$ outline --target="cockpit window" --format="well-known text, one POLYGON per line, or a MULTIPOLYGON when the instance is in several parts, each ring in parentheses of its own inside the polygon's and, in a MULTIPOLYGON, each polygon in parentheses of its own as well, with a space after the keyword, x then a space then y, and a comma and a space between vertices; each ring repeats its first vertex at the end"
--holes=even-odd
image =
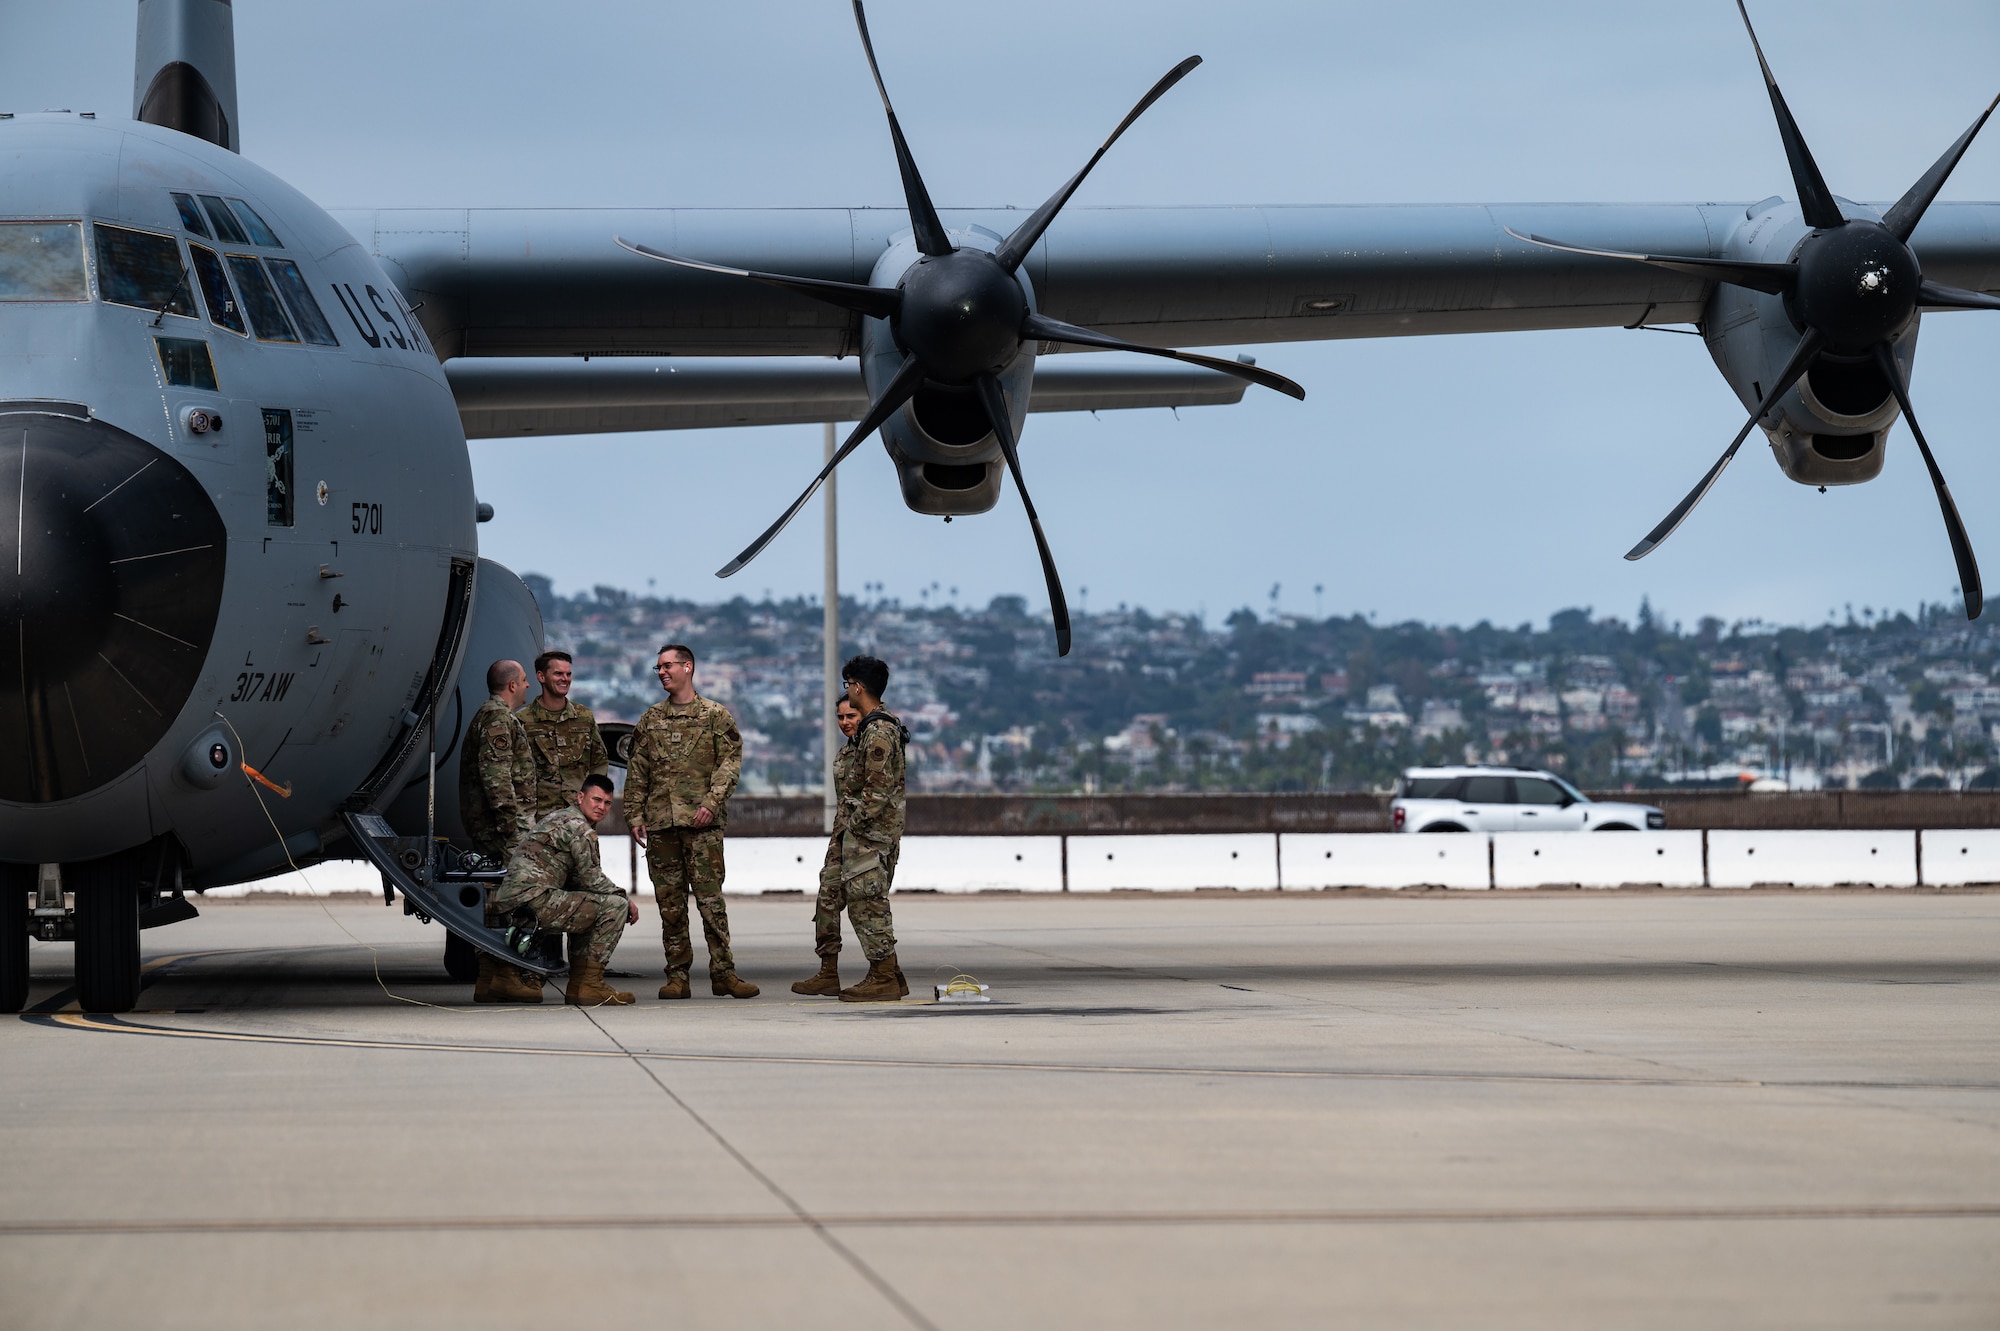
POLYGON ((153 310, 191 318, 196 317, 189 280, 177 239, 98 223, 94 224, 101 294, 107 302, 153 310))
POLYGON ((255 256, 229 255, 228 263, 257 337, 263 340, 296 343, 299 339, 255 256))
POLYGON ((306 342, 323 346, 339 346, 338 340, 296 263, 286 259, 266 258, 264 264, 306 342))
POLYGON ((40 223, 0 223, 0 301, 79 301, 88 299, 81 238, 81 223, 72 222, 40 223))
POLYGON ((184 228, 207 239, 210 233, 192 196, 184 193, 173 192, 171 195, 184 228))
POLYGON ((245 334, 246 330, 242 313, 233 295, 220 257, 213 251, 203 246, 190 243, 189 247, 195 272, 212 322, 237 334, 245 334))
POLYGON ((243 229, 222 199, 217 196, 203 195, 199 197, 215 230, 215 237, 225 243, 244 244, 251 243, 249 236, 243 229))
POLYGON ((216 392, 218 386, 208 345, 199 339, 155 337, 156 347, 167 382, 170 386, 187 387, 216 392))
POLYGON ((235 215, 249 235, 250 243, 271 248, 283 248, 280 241, 258 213, 242 199, 230 198, 228 202, 235 215))

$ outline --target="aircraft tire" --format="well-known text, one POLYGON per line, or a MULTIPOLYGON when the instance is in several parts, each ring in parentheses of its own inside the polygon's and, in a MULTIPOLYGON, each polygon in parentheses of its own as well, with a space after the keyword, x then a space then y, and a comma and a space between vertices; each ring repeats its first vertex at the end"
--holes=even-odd
POLYGON ((473 945, 454 933, 447 931, 443 957, 443 966, 449 978, 462 983, 472 983, 478 979, 478 951, 473 945))
POLYGON ((84 1011, 100 1013, 126 1013, 136 1005, 141 987, 138 900, 137 885, 121 856, 107 861, 71 867, 76 879, 75 939, 75 965, 79 1004, 84 1011))
POLYGON ((29 967, 28 900, 35 875, 35 865, 0 865, 0 1013, 18 1013, 24 1008, 29 989, 29 967))

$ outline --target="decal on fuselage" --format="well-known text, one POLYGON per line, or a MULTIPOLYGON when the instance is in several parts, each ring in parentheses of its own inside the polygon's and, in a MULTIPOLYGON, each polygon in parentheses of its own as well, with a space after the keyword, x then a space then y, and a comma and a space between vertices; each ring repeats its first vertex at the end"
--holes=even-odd
POLYGON ((294 679, 294 672, 267 672, 251 671, 239 673, 236 679, 236 689, 228 699, 232 702, 282 702, 294 679))
POLYGON ((390 344, 399 350, 413 351, 420 355, 429 355, 415 321, 406 314, 409 334, 385 301, 382 293, 371 284, 363 283, 364 296, 356 294, 352 284, 336 282, 330 285, 358 334, 370 347, 377 348, 390 344))

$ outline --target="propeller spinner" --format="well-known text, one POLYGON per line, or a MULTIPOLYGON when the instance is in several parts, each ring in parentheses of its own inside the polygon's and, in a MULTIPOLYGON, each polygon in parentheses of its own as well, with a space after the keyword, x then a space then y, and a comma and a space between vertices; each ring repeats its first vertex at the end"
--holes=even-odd
POLYGON ((839 465, 928 382, 972 387, 989 421, 1027 515, 1047 584, 1059 655, 1067 655, 1071 644, 1070 620, 1059 574, 1024 480, 1007 401, 998 375, 1018 357, 1025 342, 1038 341, 1138 352, 1201 366, 1303 399, 1305 391, 1292 380, 1249 364, 1178 350, 1145 346, 1033 313, 1017 273, 1023 261, 1095 165, 1135 120, 1201 62, 1197 55, 1184 60, 1153 85, 1079 171, 990 252, 954 246, 939 217, 902 132, 873 51, 861 0, 853 0, 854 13, 866 57, 886 114, 920 258, 893 289, 728 268, 664 252, 618 237, 616 243, 640 255, 688 268, 736 276, 776 286, 868 317, 887 319, 906 358, 838 450, 796 501, 717 576, 730 577, 754 559, 806 504, 839 465))
POLYGON ((1761 263, 1595 250, 1509 230, 1516 238, 1550 249, 1621 258, 1784 297, 1790 314, 1803 331, 1791 357, 1726 450, 1697 486, 1625 558, 1636 561, 1658 547, 1682 522, 1716 482, 1752 429, 1806 373, 1819 353, 1872 357, 1890 386, 1930 474, 1956 562, 1968 619, 1977 619, 1984 605, 1980 574, 1958 510, 1916 418, 1893 346, 1919 308, 2000 309, 2000 299, 1927 281, 1908 238, 2000 100, 1996 99, 1879 221, 1845 218, 1821 175, 1764 56, 1742 0, 1736 0, 1766 84, 1806 223, 1813 228, 1789 263, 1761 263))

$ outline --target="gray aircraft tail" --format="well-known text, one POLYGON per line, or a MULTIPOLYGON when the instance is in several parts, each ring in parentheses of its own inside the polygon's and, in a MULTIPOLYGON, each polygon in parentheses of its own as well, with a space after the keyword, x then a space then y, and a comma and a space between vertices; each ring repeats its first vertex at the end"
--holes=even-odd
POLYGON ((231 0, 139 0, 134 93, 134 117, 141 121, 183 132, 240 152, 231 0))

